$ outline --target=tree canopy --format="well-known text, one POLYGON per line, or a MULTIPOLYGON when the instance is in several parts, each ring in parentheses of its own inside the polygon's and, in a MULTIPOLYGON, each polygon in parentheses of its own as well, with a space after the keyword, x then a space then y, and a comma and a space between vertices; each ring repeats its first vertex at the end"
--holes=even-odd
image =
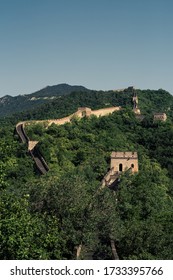
MULTIPOLYGON (((168 110, 168 122, 153 122, 150 116, 152 110, 168 108, 170 98, 167 92, 160 90, 156 99, 156 92, 145 91, 138 91, 142 109, 147 116, 143 121, 137 120, 130 107, 131 92, 119 93, 119 100, 113 103, 113 98, 118 97, 118 92, 104 93, 99 92, 95 94, 90 92, 83 96, 79 93, 74 93, 66 97, 67 103, 61 107, 56 116, 68 115, 72 110, 74 106, 82 105, 85 100, 87 106, 95 108, 111 100, 111 105, 125 104, 125 109, 107 116, 97 118, 93 115, 89 118, 75 119, 70 123, 60 126, 53 124, 47 128, 40 124, 31 125, 26 128, 27 135, 33 140, 39 141, 37 147, 49 165, 49 172, 41 177, 27 151, 26 144, 21 144, 14 131, 14 123, 18 121, 19 115, 12 119, 1 119, 0 137, 0 259, 76 259, 76 249, 81 245, 81 253, 80 258, 85 259, 88 251, 94 259, 112 259, 111 241, 113 240, 119 259, 173 259, 173 233, 173 205, 172 170, 173 166, 172 155, 172 145, 173 127, 171 110, 168 110), (101 181, 110 167, 110 155, 112 151, 138 151, 139 172, 133 175, 125 171, 120 177, 117 192, 106 187, 101 189, 101 181), (150 96, 150 101, 146 102, 146 95, 150 96), (66 105, 69 104, 69 108, 65 110, 66 105), (123 102, 125 94, 127 99, 123 102)), ((35 116, 44 113, 40 110, 35 112, 35 116)), ((45 110, 45 119, 47 114, 45 110)))

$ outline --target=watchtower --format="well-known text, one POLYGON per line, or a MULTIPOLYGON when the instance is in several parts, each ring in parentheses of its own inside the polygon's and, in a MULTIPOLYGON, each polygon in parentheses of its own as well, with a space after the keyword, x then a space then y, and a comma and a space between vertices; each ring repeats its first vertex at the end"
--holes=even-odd
POLYGON ((114 173, 119 173, 129 169, 131 169, 132 173, 138 172, 138 157, 137 152, 112 152, 111 155, 111 166, 110 166, 114 173))
POLYGON ((140 114, 140 110, 138 106, 138 97, 136 92, 133 87, 133 100, 132 98, 133 102, 134 106, 133 104, 133 110, 135 114, 140 114))
POLYGON ((138 97, 135 91, 133 91, 133 102, 137 104, 138 104, 138 97))
POLYGON ((91 114, 91 109, 86 107, 79 107, 77 113, 76 111, 76 115, 78 115, 80 117, 86 117, 84 116, 89 117, 91 114))
POLYGON ((166 121, 167 117, 168 116, 164 113, 155 113, 154 116, 154 121, 166 121))

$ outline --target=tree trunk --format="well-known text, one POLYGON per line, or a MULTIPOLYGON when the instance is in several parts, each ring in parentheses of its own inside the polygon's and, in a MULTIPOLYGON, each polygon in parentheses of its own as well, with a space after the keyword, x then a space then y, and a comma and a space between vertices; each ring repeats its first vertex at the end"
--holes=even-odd
POLYGON ((77 261, 80 257, 82 247, 82 245, 81 243, 78 247, 77 245, 76 257, 77 261))
POLYGON ((115 241, 112 239, 110 239, 111 247, 113 258, 115 260, 119 260, 119 256, 118 256, 115 244, 115 241))

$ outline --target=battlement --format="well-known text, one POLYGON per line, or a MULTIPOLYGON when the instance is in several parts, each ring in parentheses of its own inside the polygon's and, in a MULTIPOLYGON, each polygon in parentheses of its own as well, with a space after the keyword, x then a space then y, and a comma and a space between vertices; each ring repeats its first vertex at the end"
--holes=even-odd
POLYGON ((78 111, 87 111, 87 110, 91 111, 91 109, 87 107, 80 107, 79 106, 78 111))
POLYGON ((117 152, 113 151, 111 154, 111 158, 117 158, 121 159, 122 158, 123 159, 128 158, 126 159, 133 158, 138 158, 137 152, 117 152))

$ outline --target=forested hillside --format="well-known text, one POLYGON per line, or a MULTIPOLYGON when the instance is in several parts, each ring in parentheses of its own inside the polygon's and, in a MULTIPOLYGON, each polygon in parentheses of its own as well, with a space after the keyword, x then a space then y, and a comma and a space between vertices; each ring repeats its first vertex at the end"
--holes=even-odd
MULTIPOLYGON (((73 113, 77 110, 78 107, 89 107, 92 109, 97 109, 106 107, 117 106, 122 106, 123 108, 127 108, 132 109, 133 105, 132 101, 133 93, 132 89, 126 89, 120 92, 116 91, 99 91, 77 92, 73 92, 66 96, 63 96, 48 103, 38 107, 37 110, 33 110, 27 111, 21 114, 16 114, 15 117, 20 120, 54 119, 63 117, 73 113)), ((164 112, 168 114, 173 119, 173 97, 167 92, 161 89, 159 90, 135 90, 138 96, 139 100, 139 105, 142 114, 150 115, 156 112, 164 112)))
POLYGON ((21 112, 38 108, 40 105, 45 104, 51 102, 51 101, 59 98, 59 97, 67 95, 73 92, 86 92, 90 91, 86 88, 82 86, 71 86, 67 84, 58 84, 60 85, 48 86, 40 90, 30 94, 20 95, 12 97, 13 96, 5 95, 4 97, 0 98, 0 117, 9 116, 13 113, 21 112))
POLYGON ((155 91, 137 91, 140 109, 147 116, 141 121, 137 120, 132 110, 132 92, 127 90, 122 92, 102 92, 72 93, 40 108, 39 110, 17 115, 11 119, 1 119, 0 133, 1 137, 0 154, 0 213, 1 217, 0 232, 0 259, 76 259, 76 249, 82 244, 81 258, 85 258, 86 254, 92 254, 93 259, 113 259, 110 243, 113 239, 119 259, 173 259, 173 178, 172 174, 173 164, 173 130, 172 113, 173 97, 163 90, 155 91), (43 125, 37 124, 26 127, 26 132, 30 139, 39 141, 38 146, 39 150, 46 160, 49 166, 49 172, 41 177, 27 151, 26 144, 21 144, 18 137, 14 132, 14 123, 19 120, 30 119, 41 119, 62 117, 74 112, 81 106, 85 106, 93 109, 114 106, 122 106, 123 110, 104 117, 97 118, 93 116, 80 119, 74 118, 71 123, 60 126, 53 124, 46 129, 43 125), (112 151, 138 151, 139 172, 133 175, 129 172, 123 173, 120 178, 117 192, 113 191, 108 188, 99 189, 103 178, 110 166, 110 155, 112 151), (168 118, 166 122, 153 122, 153 112, 167 112, 168 118))

